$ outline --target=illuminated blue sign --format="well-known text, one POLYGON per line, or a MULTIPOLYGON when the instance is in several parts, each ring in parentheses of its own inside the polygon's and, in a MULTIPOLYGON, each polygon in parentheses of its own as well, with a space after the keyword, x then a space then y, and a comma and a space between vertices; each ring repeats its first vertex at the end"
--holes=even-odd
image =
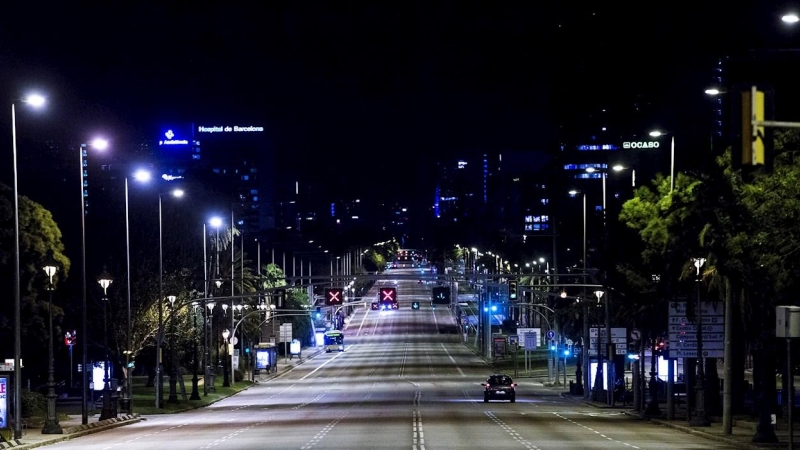
POLYGON ((183 139, 172 139, 175 137, 175 133, 170 129, 164 133, 166 140, 159 140, 159 145, 188 145, 190 141, 183 139))

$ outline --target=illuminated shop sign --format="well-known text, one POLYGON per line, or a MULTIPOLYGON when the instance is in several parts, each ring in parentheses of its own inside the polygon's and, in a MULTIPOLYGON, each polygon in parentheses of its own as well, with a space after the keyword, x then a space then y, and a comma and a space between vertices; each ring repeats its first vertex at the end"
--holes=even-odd
POLYGON ((197 131, 201 133, 216 133, 239 132, 263 132, 264 128, 260 126, 198 126, 197 131))
POLYGON ((623 142, 623 149, 648 149, 659 148, 660 144, 658 141, 635 141, 631 142, 623 142))
POLYGON ((175 133, 170 129, 164 133, 166 140, 160 140, 158 145, 188 145, 190 141, 183 139, 172 139, 175 137, 175 133))

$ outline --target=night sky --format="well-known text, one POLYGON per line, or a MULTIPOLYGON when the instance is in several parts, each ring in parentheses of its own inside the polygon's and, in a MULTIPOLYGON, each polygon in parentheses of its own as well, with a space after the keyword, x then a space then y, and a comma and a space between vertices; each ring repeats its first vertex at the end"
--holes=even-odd
MULTIPOLYGON (((427 1, 423 2, 252 2, 233 5, 227 2, 136 2, 123 6, 112 3, 20 2, 5 6, 0 22, 0 91, 7 103, 33 87, 48 95, 50 110, 34 119, 25 116, 21 133, 75 143, 100 130, 127 142, 149 138, 158 124, 181 122, 244 122, 266 125, 280 157, 279 168, 301 166, 323 177, 326 171, 346 168, 376 182, 387 167, 403 171, 433 164, 437 158, 485 152, 556 148, 564 115, 645 90, 667 126, 694 106, 685 91, 704 85, 710 77, 709 62, 721 54, 753 47, 792 47, 799 39, 778 20, 785 4, 762 2, 699 2, 691 8, 680 2, 593 2, 497 2, 427 1)), ((0 132, 8 135, 8 120, 0 122, 0 132)))

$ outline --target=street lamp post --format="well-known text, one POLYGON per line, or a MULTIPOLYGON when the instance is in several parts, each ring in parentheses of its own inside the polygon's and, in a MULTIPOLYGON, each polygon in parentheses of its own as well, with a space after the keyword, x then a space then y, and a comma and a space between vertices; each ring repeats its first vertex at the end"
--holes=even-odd
POLYGON ((168 402, 173 403, 178 403, 176 384, 177 384, 177 369, 175 360, 176 356, 174 340, 174 329, 175 309, 174 304, 177 298, 175 295, 170 295, 166 297, 170 303, 170 366, 169 389, 168 402))
MULTIPOLYGON (((670 132, 671 136, 670 151, 670 195, 674 190, 674 178, 675 156, 675 139, 674 135, 670 132)), ((663 135, 667 133, 659 131, 652 131, 648 134, 653 137, 658 137, 663 135)))
MULTIPOLYGON (((81 208, 81 225, 82 271, 82 354, 82 387, 82 425, 88 424, 88 384, 87 357, 88 353, 87 310, 86 256, 85 229, 85 222, 87 199, 88 193, 85 186, 85 178, 87 175, 87 162, 85 159, 88 155, 88 149, 86 144, 81 144, 79 148, 79 170, 80 186, 81 208)), ((91 144, 92 147, 102 151, 107 148, 108 143, 105 139, 97 138, 91 144)))
POLYGON ((204 382, 204 396, 207 396, 208 392, 215 392, 215 386, 212 380, 215 373, 211 367, 211 355, 210 351, 211 333, 213 330, 213 310, 215 306, 215 301, 208 301, 206 304, 208 311, 204 325, 205 329, 205 336, 206 346, 205 350, 206 354, 205 356, 206 366, 206 376, 204 382))
POLYGON ((107 289, 113 281, 112 277, 105 271, 98 277, 98 282, 103 289, 103 299, 102 297, 103 309, 104 339, 105 356, 104 367, 104 379, 102 411, 99 420, 104 420, 116 417, 116 414, 112 405, 110 383, 111 383, 109 366, 110 361, 108 349, 107 311, 108 300, 107 289))
POLYGON ((53 292, 54 288, 53 277, 58 270, 58 264, 55 260, 51 252, 43 269, 49 279, 47 289, 49 294, 48 303, 48 369, 47 392, 47 415, 42 430, 42 434, 63 434, 63 430, 59 424, 55 409, 56 399, 54 375, 53 346, 52 300, 53 292))
MULTIPOLYGON (((224 352, 222 361, 223 365, 223 387, 230 387, 231 384, 230 381, 228 366, 228 358, 229 354, 228 349, 228 334, 231 332, 227 329, 223 330, 224 344, 224 352)), ((227 311, 230 305, 226 304, 221 304, 225 315, 227 315, 227 311)), ((232 319, 233 313, 233 307, 231 309, 232 319)))
MULTIPOLYGON (((200 400, 198 385, 199 384, 198 375, 198 361, 197 342, 193 342, 193 368, 192 387, 192 391, 190 396, 190 400, 200 400)), ((199 302, 195 301, 196 302, 192 302, 193 314, 192 313, 193 321, 193 329, 196 334, 197 330, 197 313, 199 306, 199 302)))
MULTIPOLYGON (((600 401, 600 393, 603 389, 604 381, 603 353, 604 353, 602 344, 605 342, 610 342, 610 335, 605 335, 605 341, 601 338, 602 334, 598 332, 597 353, 597 367, 594 388, 594 394, 593 401, 600 401)), ((605 292, 597 289, 594 293, 597 298, 597 302, 599 303, 605 292)))
POLYGON ((708 426, 710 425, 705 408, 704 383, 705 374, 702 341, 702 304, 700 294, 700 288, 702 279, 701 274, 701 269, 705 262, 705 258, 694 258, 693 263, 696 268, 696 274, 697 296, 695 312, 696 316, 696 324, 697 354, 696 358, 697 370, 695 389, 695 413, 691 418, 690 425, 695 426, 708 426))
MULTIPOLYGON (((14 203, 14 282, 13 286, 14 296, 14 381, 13 385, 14 413, 14 439, 21 439, 22 435, 21 418, 22 410, 21 387, 22 383, 21 370, 21 301, 20 286, 19 211, 18 177, 17 168, 17 147, 15 106, 12 102, 11 108, 12 122, 13 183, 14 203)), ((42 106, 44 102, 44 97, 37 95, 32 95, 22 101, 36 107, 42 106)))
POLYGON ((222 335, 224 342, 224 350, 223 365, 224 377, 223 387, 230 387, 230 381, 228 376, 227 363, 229 353, 228 348, 228 340, 231 333, 229 329, 223 329, 222 335))

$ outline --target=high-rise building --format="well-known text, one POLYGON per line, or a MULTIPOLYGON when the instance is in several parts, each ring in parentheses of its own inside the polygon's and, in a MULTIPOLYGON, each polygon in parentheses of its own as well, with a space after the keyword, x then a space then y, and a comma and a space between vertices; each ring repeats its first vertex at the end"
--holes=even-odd
POLYGON ((275 174, 274 170, 275 152, 268 134, 263 126, 229 124, 183 125, 166 126, 160 131, 157 148, 156 165, 161 175, 167 179, 183 178, 202 183, 204 187, 213 191, 231 204, 217 206, 226 210, 230 208, 239 227, 248 235, 259 236, 275 228, 275 174))

